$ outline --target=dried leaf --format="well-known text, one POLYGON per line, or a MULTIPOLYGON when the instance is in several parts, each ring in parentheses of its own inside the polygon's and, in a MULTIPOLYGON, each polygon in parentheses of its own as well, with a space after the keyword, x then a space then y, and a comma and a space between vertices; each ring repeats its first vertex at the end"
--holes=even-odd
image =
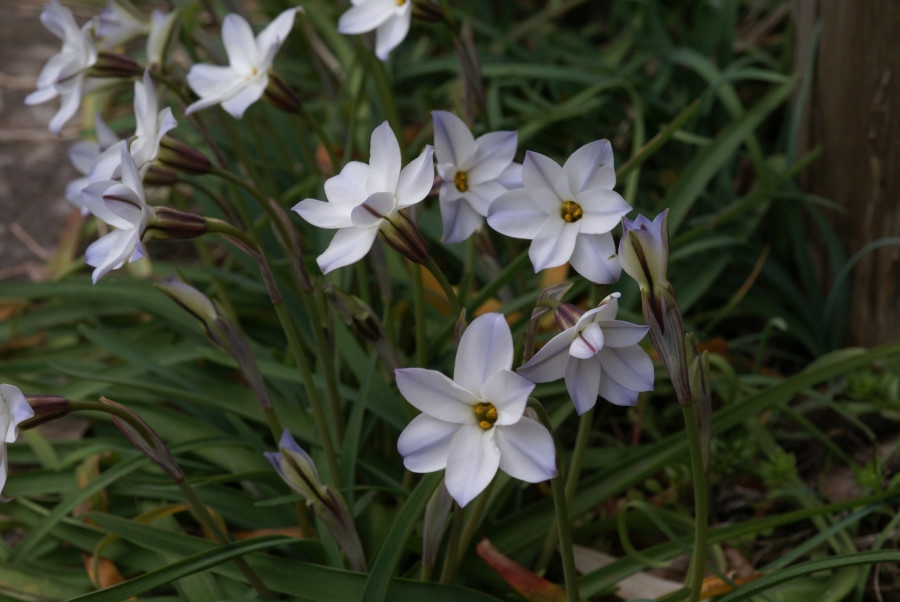
POLYGON ((516 591, 528 600, 534 602, 563 602, 567 599, 566 592, 558 586, 544 579, 500 553, 487 539, 483 538, 476 548, 478 554, 484 560, 516 591))

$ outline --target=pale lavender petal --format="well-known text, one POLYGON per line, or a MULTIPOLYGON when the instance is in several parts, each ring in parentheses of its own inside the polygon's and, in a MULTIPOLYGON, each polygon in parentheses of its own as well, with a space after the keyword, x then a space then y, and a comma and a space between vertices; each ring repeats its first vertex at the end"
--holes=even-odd
POLYGON ((569 200, 574 200, 574 196, 570 190, 563 169, 553 160, 541 154, 527 150, 523 168, 523 182, 525 188, 536 202, 546 209, 552 204, 558 205, 562 202, 569 200))
POLYGON ((581 330, 573 340, 569 348, 569 355, 575 358, 582 359, 589 359, 598 353, 604 346, 604 333, 600 326, 596 323, 591 323, 581 330))
POLYGON ((578 227, 572 224, 566 224, 560 219, 550 218, 535 237, 529 248, 529 256, 533 264, 536 273, 546 268, 558 266, 567 262, 573 253, 578 235, 578 227))
POLYGON ((600 234, 588 234, 580 233, 577 238, 572 254, 569 260, 573 268, 580 274, 592 282, 599 284, 607 284, 617 281, 621 274, 621 264, 618 257, 612 235, 608 233, 600 234))
POLYGON ((501 427, 496 432, 494 440, 500 452, 500 469, 514 478, 533 483, 549 480, 557 476, 555 446, 551 435, 544 426, 531 419, 524 418, 515 424, 501 427))
POLYGON ((530 195, 523 189, 517 189, 505 193, 496 198, 489 207, 487 219, 489 225, 495 230, 505 235, 517 238, 532 239, 537 235, 548 220, 548 215, 534 203, 530 195))
POLYGON ((473 406, 479 401, 474 395, 440 372, 421 368, 405 368, 395 370, 395 377, 398 388, 408 402, 421 411, 442 421, 460 424, 474 422, 473 406))
POLYGON ((482 223, 482 218, 464 198, 445 202, 442 198, 440 205, 443 231, 442 241, 449 244, 463 241, 473 234, 482 223))
POLYGON ((638 392, 625 388, 612 379, 605 371, 599 387, 599 395, 614 405, 623 406, 632 406, 636 405, 638 398, 638 392))
POLYGON ((317 227, 331 229, 348 227, 352 226, 352 222, 348 208, 343 205, 329 202, 325 202, 310 198, 300 202, 292 208, 298 215, 311 224, 317 227))
POLYGON ((404 466, 412 472, 421 473, 432 472, 446 468, 451 443, 460 425, 442 421, 425 414, 420 414, 411 421, 399 436, 397 444, 398 451, 404 457, 404 466))
POLYGON ((631 346, 635 345, 644 338, 650 326, 634 324, 618 320, 612 320, 600 323, 604 333, 606 346, 616 348, 631 346))
POLYGON ((358 205, 367 198, 366 183, 369 167, 366 163, 351 161, 343 168, 339 174, 328 179, 324 186, 326 196, 329 202, 333 203, 358 205))
POLYGON ((98 143, 90 141, 81 141, 74 144, 68 151, 69 158, 72 165, 82 174, 87 176, 93 163, 100 153, 100 147, 98 143))
POLYGON ((4 442, 10 443, 14 442, 18 435, 18 424, 34 416, 34 412, 28 403, 24 395, 19 388, 9 384, 0 384, 0 396, 7 421, 6 432, 2 433, 4 442))
POLYGON ((517 373, 510 370, 501 370, 490 376, 481 389, 482 399, 494 405, 498 412, 498 417, 494 425, 509 425, 514 424, 522 418, 529 396, 536 385, 517 373))
POLYGON ((499 131, 485 134, 476 139, 476 151, 469 162, 468 171, 470 185, 497 179, 512 162, 517 149, 517 131, 499 131))
POLYGON ((573 330, 569 329, 556 335, 542 347, 523 365, 517 370, 521 375, 533 382, 540 383, 554 381, 564 377, 566 366, 569 360, 569 349, 573 336, 573 330))
POLYGON ((386 120, 374 130, 371 136, 369 170, 366 185, 366 189, 369 194, 377 192, 396 192, 401 166, 401 153, 397 138, 386 120))
MULTIPOLYGON (((74 116, 80 106, 81 94, 80 85, 75 89, 61 95, 62 100, 58 111, 51 120, 49 124, 50 131, 59 136, 62 126, 74 116)), ((82 75, 76 76, 83 79, 82 75)))
POLYGON ((595 405, 601 383, 602 368, 600 362, 595 358, 584 360, 572 358, 566 366, 565 377, 566 387, 575 406, 578 416, 583 414, 595 405))
POLYGON ((436 157, 438 162, 452 164, 454 171, 475 153, 475 139, 463 121, 451 112, 436 110, 432 112, 434 131, 434 144, 436 157))
POLYGON ((387 61, 389 52, 398 46, 405 38, 409 30, 412 16, 411 9, 412 0, 407 0, 404 6, 405 11, 391 18, 390 18, 377 27, 376 34, 375 54, 378 59, 382 61, 387 61))
POLYGON ((474 424, 461 426, 452 441, 449 451, 445 475, 445 483, 447 490, 460 506, 464 506, 484 490, 494 477, 499 466, 501 454, 494 440, 494 429, 484 430, 474 424))
POLYGON ((343 34, 357 34, 372 31, 396 13, 396 0, 366 0, 355 5, 347 11, 340 17, 337 30, 343 34))
POLYGON ((343 228, 337 232, 326 250, 317 259, 317 263, 322 271, 326 274, 333 270, 356 262, 368 253, 379 231, 375 228, 343 228))
POLYGON ((122 267, 132 254, 139 238, 139 231, 133 227, 132 229, 116 229, 93 243, 86 249, 85 256, 87 264, 96 268, 92 274, 92 280, 94 284, 109 271, 122 267))
POLYGON ((654 373, 653 364, 647 353, 640 346, 634 345, 629 347, 615 348, 604 348, 599 355, 604 371, 619 384, 628 389, 636 391, 649 391, 653 389, 654 373))
POLYGON ((496 181, 487 181, 475 184, 470 184, 468 190, 463 195, 469 202, 473 209, 481 215, 486 216, 493 201, 503 194, 508 190, 496 181))
POLYGON ((611 146, 608 140, 599 140, 582 146, 571 155, 563 167, 572 192, 577 195, 583 191, 599 188, 610 190, 615 186, 615 173, 613 165, 613 155, 611 146))
POLYGON ((611 231, 632 208, 619 194, 611 190, 594 189, 596 190, 579 193, 575 199, 583 210, 583 215, 578 223, 582 232, 592 234, 599 234, 611 231))
POLYGON ((398 181, 396 191, 397 207, 406 208, 423 200, 433 187, 435 174, 433 160, 434 148, 427 144, 421 154, 401 170, 398 181))
POLYGON ((509 190, 511 190, 523 187, 523 181, 522 172, 523 168, 522 164, 513 162, 497 177, 497 182, 509 190))
POLYGON ((353 226, 367 228, 376 228, 380 226, 384 217, 390 215, 396 207, 396 200, 394 196, 391 192, 378 192, 369 196, 364 203, 354 208, 350 213, 350 215, 353 226))
POLYGON ((469 324, 459 343, 454 371, 454 381, 477 396, 481 395, 482 387, 494 373, 501 371, 507 371, 511 369, 513 357, 513 343, 510 329, 503 315, 496 313, 487 313, 476 318, 469 324))

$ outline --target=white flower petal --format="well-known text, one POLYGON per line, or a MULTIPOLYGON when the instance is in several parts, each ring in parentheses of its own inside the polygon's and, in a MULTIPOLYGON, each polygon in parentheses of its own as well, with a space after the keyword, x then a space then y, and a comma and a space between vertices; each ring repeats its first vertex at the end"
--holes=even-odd
POLYGON ((530 394, 535 387, 534 383, 510 370, 500 370, 489 377, 482 387, 482 399, 494 405, 498 412, 498 417, 494 425, 511 425, 521 420, 530 394))
POLYGON ((554 381, 564 377, 566 366, 569 360, 569 348, 572 341, 574 330, 569 329, 556 335, 542 347, 523 365, 517 370, 521 375, 533 382, 540 383, 554 381))
POLYGON ((330 203, 359 205, 368 197, 365 185, 369 169, 367 164, 355 161, 351 161, 343 168, 339 174, 328 179, 324 185, 326 197, 330 203))
POLYGON ((404 12, 387 20, 377 27, 376 34, 375 54, 378 59, 385 62, 388 58, 389 52, 399 45, 406 36, 409 30, 412 16, 411 9, 412 0, 408 0, 404 6, 404 12))
POLYGON ((132 254, 139 239, 139 229, 134 228, 130 229, 116 229, 93 243, 86 249, 85 256, 87 264, 96 268, 92 274, 92 280, 94 284, 107 273, 112 270, 122 267, 132 254))
MULTIPOLYGON (((241 78, 231 67, 205 64, 194 64, 187 75, 187 81, 192 90, 203 99, 210 97, 220 97, 227 91, 232 89, 236 81, 240 82, 241 78)), ((217 100, 211 104, 217 104, 217 100)))
POLYGON ((590 323, 576 335, 569 348, 569 355, 575 358, 582 359, 587 359, 596 355, 604 346, 604 332, 597 323, 590 323))
POLYGON ((401 153, 397 139, 387 121, 385 121, 374 130, 371 136, 369 170, 366 183, 366 189, 369 194, 377 192, 396 192, 401 166, 401 153))
POLYGON ((582 415, 596 404, 601 380, 602 369, 600 361, 595 358, 584 360, 572 358, 566 366, 565 377, 566 387, 575 406, 578 415, 582 415))
POLYGON ((463 241, 473 234, 482 223, 482 218, 464 198, 445 202, 442 198, 440 205, 443 229, 442 242, 450 244, 463 241))
POLYGON ((524 186, 536 203, 549 210, 551 204, 559 205, 563 201, 574 200, 574 196, 570 190, 563 169, 553 160, 541 154, 531 151, 527 151, 523 167, 523 180, 524 186))
POLYGON ((473 406, 479 401, 474 395, 440 372, 421 368, 405 368, 395 370, 395 377, 398 388, 407 401, 422 412, 446 422, 461 424, 474 422, 473 406))
POLYGON ((636 405, 638 398, 638 392, 623 387, 610 377, 604 372, 599 389, 599 395, 614 405, 623 406, 632 406, 636 405))
POLYGON ((575 199, 583 210, 583 215, 579 223, 582 232, 593 234, 599 234, 609 232, 620 223, 622 217, 631 211, 631 207, 617 192, 610 190, 596 189, 589 191, 585 191, 578 194, 575 199))
MULTIPOLYGON (((59 136, 62 126, 71 119, 77 111, 80 105, 81 95, 81 86, 79 81, 78 86, 71 90, 61 95, 61 103, 58 111, 51 120, 49 124, 50 131, 59 136)), ((80 80, 83 80, 83 74, 75 76, 80 80)))
POLYGON ((549 480, 557 476, 555 447, 552 437, 545 427, 531 419, 524 418, 515 424, 501 427, 497 430, 494 440, 500 452, 500 469, 514 478, 533 483, 549 480))
POLYGON ((599 357, 605 372, 620 385, 627 389, 635 391, 649 391, 653 389, 654 372, 652 362, 647 353, 637 345, 619 348, 605 348, 600 352, 599 357))
POLYGON ((577 195, 583 191, 599 188, 610 190, 615 186, 615 171, 613 165, 613 155, 611 146, 608 140, 599 140, 582 146, 571 155, 563 167, 572 192, 577 195))
POLYGON ((573 253, 578 235, 577 225, 571 224, 566 224, 561 219, 555 220, 551 218, 546 222, 532 242, 529 248, 529 255, 536 273, 546 268, 558 266, 567 262, 573 253))
POLYGON ((300 202, 292 208, 301 217, 309 223, 317 227, 331 229, 348 227, 352 226, 352 222, 348 208, 340 204, 329 202, 325 202, 309 198, 300 202))
POLYGON ((590 234, 580 233, 577 238, 572 254, 569 260, 573 268, 580 274, 592 282, 599 284, 607 284, 617 281, 621 274, 621 264, 618 257, 612 235, 608 233, 600 234, 590 234))
POLYGON ((513 356, 513 343, 510 329, 503 315, 496 313, 488 313, 475 318, 466 329, 460 341, 456 357, 453 380, 460 385, 477 396, 481 396, 482 387, 495 372, 511 370, 513 356))
POLYGON ((463 121, 451 112, 436 110, 432 112, 434 131, 434 139, 435 153, 439 163, 448 163, 453 165, 455 170, 475 153, 475 139, 463 121))
POLYGON ((469 162, 470 166, 468 172, 470 185, 497 179, 512 162, 517 149, 517 131, 499 131, 487 133, 479 137, 476 142, 476 151, 469 162))
POLYGON ((445 474, 445 487, 461 508, 483 491, 495 476, 501 459, 501 454, 494 440, 494 429, 484 430, 474 424, 461 426, 454 437, 450 446, 445 474))
POLYGON ((513 162, 497 177, 497 182, 509 190, 511 190, 523 187, 523 183, 522 172, 523 168, 522 164, 513 162))
POLYGON ((618 300, 622 294, 617 292, 612 293, 602 300, 598 306, 589 310, 583 314, 576 325, 579 328, 589 322, 604 322, 614 320, 618 309, 618 300))
POLYGON ((94 215, 106 223, 116 228, 134 228, 140 224, 141 214, 141 202, 134 192, 119 181, 108 180, 91 183, 82 190, 82 200, 85 207, 94 215))
POLYGON ((14 442, 18 435, 18 425, 23 421, 33 417, 35 413, 28 403, 24 395, 19 388, 9 384, 0 384, 0 403, 2 406, 0 413, 4 414, 8 423, 5 428, 5 432, 0 433, 3 437, 3 441, 10 443, 14 442))
POLYGON ((496 181, 487 181, 475 184, 470 184, 468 190, 463 195, 475 211, 481 215, 486 216, 493 201, 508 190, 496 181))
POLYGON ((365 202, 353 209, 350 214, 353 226, 365 228, 376 228, 380 226, 384 217, 392 213, 396 207, 396 200, 394 196, 391 192, 379 192, 371 195, 367 198, 365 202))
POLYGON ((338 230, 325 252, 317 257, 317 263, 322 271, 326 274, 333 270, 356 262, 368 253, 377 235, 378 230, 374 228, 355 228, 349 227, 338 230))
POLYGON ((447 465, 448 456, 451 443, 460 425, 442 421, 425 414, 420 414, 411 421, 399 436, 397 444, 398 451, 404 457, 404 465, 408 470, 418 473, 426 473, 444 469, 447 465))
POLYGON ((613 320, 600 323, 604 333, 605 341, 605 346, 617 348, 632 346, 637 344, 646 334, 649 330, 649 326, 634 324, 618 320, 613 320))
POLYGON ((530 195, 523 189, 516 189, 503 194, 495 199, 490 205, 487 218, 488 224, 495 230, 505 235, 517 238, 533 239, 540 231, 549 216, 534 203, 530 195))
POLYGON ((223 19, 221 34, 224 47, 228 56, 230 66, 237 73, 242 76, 254 75, 254 71, 260 64, 262 57, 250 26, 244 18, 235 13, 230 13, 223 19))
POLYGON ((340 17, 337 30, 343 34, 357 34, 372 31, 396 13, 396 0, 367 0, 357 3, 340 17))
POLYGON ((298 10, 302 10, 299 6, 285 10, 280 14, 265 28, 260 33, 256 39, 256 44, 262 54, 269 54, 273 49, 276 51, 281 47, 293 27, 295 16, 298 10))
POLYGON ((99 155, 101 151, 98 143, 91 141, 79 141, 69 148, 68 154, 71 164, 82 174, 87 176, 93 163, 99 155))
POLYGON ((268 84, 268 74, 263 72, 257 77, 252 79, 234 95, 226 99, 222 100, 221 105, 223 109, 237 119, 240 119, 248 107, 262 97, 268 84))
POLYGON ((400 171, 396 191, 397 207, 406 208, 423 200, 433 187, 435 174, 433 160, 434 148, 427 144, 421 154, 400 171))

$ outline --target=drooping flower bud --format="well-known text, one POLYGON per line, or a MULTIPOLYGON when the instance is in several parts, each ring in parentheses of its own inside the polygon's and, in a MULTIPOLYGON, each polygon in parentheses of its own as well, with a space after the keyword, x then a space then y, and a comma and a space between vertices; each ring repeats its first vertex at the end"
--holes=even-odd
POLYGON ((268 84, 263 95, 263 99, 271 104, 279 110, 289 113, 299 113, 301 106, 300 98, 294 90, 273 70, 268 73, 268 84))
POLYGON ((207 232, 207 224, 205 219, 201 216, 166 207, 156 207, 155 212, 155 217, 148 222, 145 232, 151 237, 157 239, 189 239, 201 236, 207 232))
POLYGON ((385 216, 384 224, 379 228, 378 235, 386 244, 396 250, 415 263, 424 263, 429 253, 429 249, 425 240, 416 226, 409 217, 405 210, 399 210, 389 217, 385 216))
POLYGON ((566 330, 573 327, 578 321, 584 313, 584 311, 577 307, 569 303, 562 303, 554 310, 554 317, 558 326, 562 330, 566 330))
POLYGON ((63 397, 52 395, 26 395, 25 398, 30 406, 34 414, 32 417, 20 423, 19 427, 24 430, 32 428, 59 418, 68 414, 70 410, 70 401, 63 397))
POLYGON ((322 483, 311 457, 300 447, 286 429, 279 442, 279 449, 278 453, 266 452, 264 454, 286 484, 294 491, 304 496, 307 504, 325 524, 345 554, 353 570, 366 573, 366 562, 361 542, 345 501, 339 492, 322 483))
POLYGON ((104 51, 100 51, 97 55, 97 61, 90 68, 87 74, 89 77, 104 78, 123 78, 138 77, 142 75, 144 70, 137 62, 125 55, 104 51))
POLYGON ((369 341, 375 341, 382 337, 383 331, 380 321, 371 308, 359 297, 349 294, 330 284, 325 286, 324 291, 343 320, 353 331, 369 341))
POLYGON ((127 407, 102 396, 99 400, 105 405, 111 406, 130 415, 132 420, 126 420, 115 414, 110 413, 110 417, 116 426, 130 442, 168 474, 176 484, 184 480, 184 473, 176 462, 163 441, 153 429, 139 416, 127 407))
POLYGON ((145 186, 166 187, 172 187, 177 181, 177 176, 172 170, 156 165, 152 164, 146 167, 147 170, 143 178, 143 183, 145 186))
POLYGON ((212 169, 212 165, 207 157, 189 145, 168 136, 164 136, 161 141, 157 161, 170 169, 193 175, 204 175, 212 169))
POLYGON ((693 401, 696 406, 696 414, 701 445, 701 454, 705 471, 709 469, 709 461, 711 430, 711 394, 709 378, 709 364, 708 351, 699 352, 695 337, 690 334, 686 336, 689 359, 689 371, 690 385, 693 401))

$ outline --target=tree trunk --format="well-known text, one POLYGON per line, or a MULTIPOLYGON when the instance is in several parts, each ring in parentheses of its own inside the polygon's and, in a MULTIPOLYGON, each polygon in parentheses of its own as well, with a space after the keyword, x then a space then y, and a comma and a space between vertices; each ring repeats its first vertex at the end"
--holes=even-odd
MULTIPOLYGON (((842 206, 842 211, 825 210, 826 217, 842 242, 848 257, 879 238, 900 236, 900 3, 895 0, 794 0, 792 11, 797 34, 795 54, 796 71, 801 74, 807 63, 815 22, 821 21, 821 32, 810 93, 798 141, 798 152, 821 145, 824 153, 805 173, 801 183, 808 192, 830 199, 842 206)), ((892 244, 867 254, 853 269, 848 343, 869 346, 900 339, 900 245, 892 244)), ((817 256, 826 256, 823 247, 817 256)))

